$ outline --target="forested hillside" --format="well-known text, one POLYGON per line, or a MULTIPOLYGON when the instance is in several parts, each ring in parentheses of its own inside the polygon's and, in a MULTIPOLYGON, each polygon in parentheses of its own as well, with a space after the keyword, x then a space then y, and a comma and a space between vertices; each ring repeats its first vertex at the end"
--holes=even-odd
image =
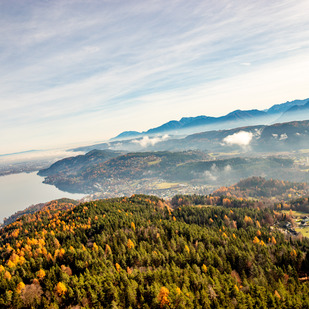
POLYGON ((268 198, 282 200, 287 201, 292 199, 290 198, 295 198, 309 194, 309 186, 306 182, 300 183, 296 182, 284 181, 276 179, 267 179, 263 177, 258 177, 254 177, 246 178, 231 186, 227 187, 222 187, 214 191, 213 194, 218 196, 225 195, 248 198, 268 198))
MULTIPOLYGON (((74 193, 82 193, 109 192, 106 197, 129 195, 136 193, 155 195, 160 195, 160 190, 156 190, 156 183, 163 182, 186 185, 186 193, 193 186, 199 186, 200 193, 204 191, 204 186, 215 186, 230 185, 244 178, 262 174, 267 177, 301 181, 309 179, 309 172, 300 172, 293 159, 286 157, 273 156, 257 157, 241 157, 213 158, 209 154, 197 151, 171 152, 167 151, 159 152, 138 152, 121 155, 107 160, 104 154, 104 160, 100 161, 102 151, 93 151, 90 153, 76 158, 68 158, 53 164, 50 168, 40 171, 39 174, 47 176, 44 182, 55 186, 62 190, 74 193), (75 162, 85 162, 78 164, 78 169, 75 162)), ((168 193, 169 198, 178 193, 178 188, 168 193)))
POLYGON ((309 308, 309 284, 306 280, 309 270, 309 240, 284 235, 273 227, 279 221, 283 221, 287 218, 267 208, 260 208, 252 201, 219 197, 194 197, 194 202, 209 202, 212 206, 190 206, 190 197, 186 204, 183 197, 174 198, 174 209, 157 197, 137 195, 130 198, 119 198, 89 202, 75 206, 71 204, 67 210, 60 210, 58 205, 51 205, 45 210, 24 216, 13 223, 0 230, 0 253, 2 261, 0 268, 0 308, 179 308, 309 308))

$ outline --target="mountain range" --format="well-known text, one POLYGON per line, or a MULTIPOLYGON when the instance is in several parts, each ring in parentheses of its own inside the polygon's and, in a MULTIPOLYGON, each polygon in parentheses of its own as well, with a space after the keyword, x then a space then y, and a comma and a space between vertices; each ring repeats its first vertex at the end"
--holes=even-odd
POLYGON ((144 132, 130 131, 124 131, 111 140, 120 140, 134 138, 149 135, 163 134, 172 132, 178 134, 189 133, 194 133, 209 130, 229 129, 241 126, 264 124, 270 124, 278 122, 284 122, 298 120, 306 120, 309 116, 309 97, 308 99, 289 101, 285 103, 273 105, 272 107, 266 110, 260 110, 256 109, 248 110, 236 110, 223 116, 218 117, 204 116, 203 115, 195 117, 182 117, 179 121, 173 120, 155 128, 152 128, 144 132))
POLYGON ((224 152, 239 151, 249 153, 259 153, 264 152, 271 153, 281 151, 288 151, 309 148, 309 119, 302 121, 297 121, 277 123, 270 125, 258 125, 237 127, 232 129, 206 131, 187 135, 183 137, 170 135, 166 138, 163 136, 153 136, 155 137, 142 136, 130 139, 119 140, 106 143, 92 145, 73 149, 75 151, 81 151, 88 152, 95 149, 120 151, 125 152, 148 151, 177 151, 196 150, 210 152, 224 152))

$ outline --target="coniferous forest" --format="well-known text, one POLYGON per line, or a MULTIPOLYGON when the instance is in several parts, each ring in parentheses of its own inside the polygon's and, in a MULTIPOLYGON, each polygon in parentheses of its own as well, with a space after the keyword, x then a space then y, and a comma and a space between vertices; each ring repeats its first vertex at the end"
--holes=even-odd
POLYGON ((179 196, 174 198, 170 204, 154 196, 134 195, 129 198, 118 198, 94 201, 77 205, 61 205, 55 202, 35 213, 26 215, 0 230, 0 308, 309 308, 308 255, 309 239, 282 234, 276 226, 288 218, 267 207, 261 207, 247 200, 218 197, 179 196))

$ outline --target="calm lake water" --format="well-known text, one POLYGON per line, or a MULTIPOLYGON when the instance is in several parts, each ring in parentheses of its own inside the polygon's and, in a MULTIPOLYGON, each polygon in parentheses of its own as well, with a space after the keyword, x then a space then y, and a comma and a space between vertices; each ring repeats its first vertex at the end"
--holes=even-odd
POLYGON ((41 183, 45 179, 37 175, 37 171, 32 173, 28 173, 14 174, 6 176, 0 176, 0 222, 3 222, 3 217, 8 217, 18 211, 27 208, 27 207, 35 204, 47 202, 55 199, 64 198, 80 199, 87 194, 73 194, 62 191, 51 185, 41 183))

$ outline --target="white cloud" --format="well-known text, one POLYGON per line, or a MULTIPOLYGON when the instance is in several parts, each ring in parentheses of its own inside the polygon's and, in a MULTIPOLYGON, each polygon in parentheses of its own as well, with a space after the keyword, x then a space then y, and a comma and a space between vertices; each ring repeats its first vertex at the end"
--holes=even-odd
POLYGON ((224 167, 224 172, 229 173, 232 169, 231 164, 230 166, 229 164, 224 167))
POLYGON ((236 145, 244 147, 249 145, 253 137, 253 136, 252 132, 240 131, 238 132, 228 136, 223 139, 223 142, 229 145, 236 145))
POLYGON ((204 173, 204 177, 207 179, 212 180, 210 181, 215 181, 217 180, 217 176, 216 176, 209 171, 205 171, 204 173))
POLYGON ((170 137, 167 134, 161 137, 157 136, 157 137, 150 138, 147 136, 145 136, 141 139, 137 139, 132 141, 132 143, 138 144, 142 147, 144 148, 148 146, 153 146, 158 143, 166 140, 170 137))
POLYGON ((55 149, 53 150, 35 151, 31 151, 23 153, 16 153, 4 155, 0 156, 0 164, 7 164, 17 162, 44 160, 53 160, 51 159, 57 160, 68 157, 73 157, 78 155, 82 155, 85 153, 83 152, 76 152, 59 149, 55 149))
POLYGON ((286 140, 288 137, 289 136, 285 133, 283 133, 282 135, 281 133, 279 140, 286 140))

